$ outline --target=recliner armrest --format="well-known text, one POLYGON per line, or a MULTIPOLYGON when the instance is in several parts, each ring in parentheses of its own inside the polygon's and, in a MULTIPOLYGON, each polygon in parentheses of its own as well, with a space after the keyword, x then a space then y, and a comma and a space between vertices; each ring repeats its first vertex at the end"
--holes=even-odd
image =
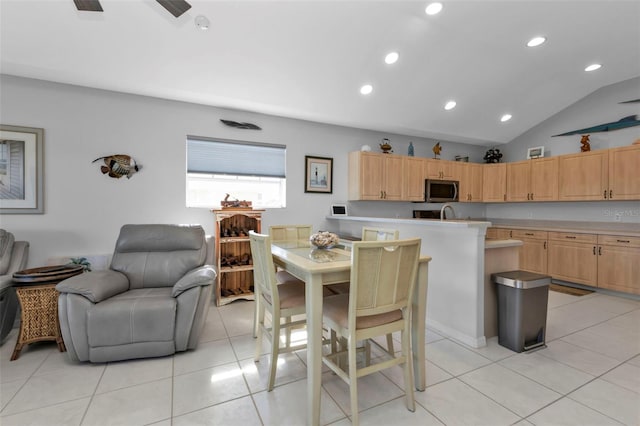
POLYGON ((125 291, 129 290, 129 282, 126 276, 119 272, 111 270, 104 270, 80 274, 62 281, 56 285, 56 289, 61 293, 71 293, 81 295, 95 304, 125 291))
POLYGON ((216 273, 213 267, 208 265, 204 265, 193 270, 184 275, 173 287, 171 296, 176 297, 188 289, 198 286, 212 285, 216 277, 216 273))

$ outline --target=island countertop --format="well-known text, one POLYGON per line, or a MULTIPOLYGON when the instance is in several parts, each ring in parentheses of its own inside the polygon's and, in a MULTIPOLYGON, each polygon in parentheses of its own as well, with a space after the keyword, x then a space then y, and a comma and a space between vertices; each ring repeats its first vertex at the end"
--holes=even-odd
POLYGON ((487 227, 491 226, 491 222, 487 221, 455 219, 444 220, 434 219, 410 218, 391 218, 375 217, 353 216, 326 216, 327 220, 353 221, 358 222, 370 222, 396 224, 402 224, 417 225, 435 227, 467 228, 472 227, 487 227))

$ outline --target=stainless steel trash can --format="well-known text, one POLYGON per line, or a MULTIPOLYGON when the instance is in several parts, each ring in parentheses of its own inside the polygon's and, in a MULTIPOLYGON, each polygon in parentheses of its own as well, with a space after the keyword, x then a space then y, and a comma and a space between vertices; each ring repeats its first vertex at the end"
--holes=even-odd
POLYGON ((492 281, 497 284, 498 304, 498 322, 499 344, 516 352, 528 351, 545 345, 546 324, 549 286, 552 280, 550 276, 525 271, 518 270, 492 274, 492 281))

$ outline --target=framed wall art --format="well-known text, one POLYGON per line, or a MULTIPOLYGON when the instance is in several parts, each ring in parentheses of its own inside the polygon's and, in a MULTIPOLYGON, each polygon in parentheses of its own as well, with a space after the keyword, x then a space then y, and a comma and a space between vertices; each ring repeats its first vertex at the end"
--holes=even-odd
POLYGON ((545 147, 542 146, 538 147, 528 148, 527 153, 527 159, 531 159, 540 158, 544 157, 544 148, 545 147))
POLYGON ((0 125, 0 214, 44 214, 43 143, 44 130, 40 128, 34 128, 6 125, 0 125))
POLYGON ((332 193, 332 166, 333 160, 332 158, 305 156, 305 192, 310 193, 332 193))

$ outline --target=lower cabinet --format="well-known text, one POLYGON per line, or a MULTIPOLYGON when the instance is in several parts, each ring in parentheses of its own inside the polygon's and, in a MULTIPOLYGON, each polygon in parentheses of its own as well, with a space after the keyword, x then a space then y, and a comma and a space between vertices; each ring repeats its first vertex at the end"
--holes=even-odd
POLYGON ((617 291, 640 294, 640 237, 626 237, 607 235, 598 235, 598 286, 617 291))
POLYGON ((597 286, 598 278, 597 235, 589 234, 554 232, 548 232, 548 274, 557 279, 593 286, 597 286))
POLYGON ((547 231, 531 230, 512 230, 511 235, 511 239, 521 240, 524 245, 520 247, 519 256, 520 269, 536 273, 547 274, 547 266, 548 262, 547 249, 547 231))

